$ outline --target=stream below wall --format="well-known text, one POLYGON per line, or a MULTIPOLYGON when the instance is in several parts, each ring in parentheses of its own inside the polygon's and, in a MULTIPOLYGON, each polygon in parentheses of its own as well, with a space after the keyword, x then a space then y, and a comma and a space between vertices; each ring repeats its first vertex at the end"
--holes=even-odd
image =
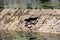
POLYGON ((60 35, 58 34, 45 33, 37 33, 35 32, 36 33, 31 32, 27 32, 17 31, 9 31, 5 30, 7 31, 1 30, 0 31, 0 40, 60 40, 60 35))

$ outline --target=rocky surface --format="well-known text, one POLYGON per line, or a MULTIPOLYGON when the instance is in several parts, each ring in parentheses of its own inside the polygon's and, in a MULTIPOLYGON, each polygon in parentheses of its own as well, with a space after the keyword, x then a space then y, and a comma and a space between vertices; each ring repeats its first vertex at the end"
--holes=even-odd
POLYGON ((52 9, 54 10, 50 9, 43 9, 39 10, 41 9, 35 9, 37 10, 33 9, 32 10, 30 9, 21 9, 23 10, 19 9, 4 9, 0 14, 0 29, 7 30, 14 30, 19 31, 17 30, 22 31, 27 31, 31 30, 31 31, 44 32, 60 32, 60 9, 52 9))

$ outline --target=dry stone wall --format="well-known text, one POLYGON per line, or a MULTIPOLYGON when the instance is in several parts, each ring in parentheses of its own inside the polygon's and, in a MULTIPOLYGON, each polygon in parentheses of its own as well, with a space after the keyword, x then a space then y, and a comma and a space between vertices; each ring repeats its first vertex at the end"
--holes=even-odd
POLYGON ((19 9, 5 9, 1 12, 0 13, 0 29, 7 30, 12 30, 19 31, 17 30, 22 31, 30 31, 28 30, 39 32, 60 32, 60 9, 52 9, 54 10, 50 9, 40 9, 42 10, 38 9, 21 9, 23 10, 19 9))

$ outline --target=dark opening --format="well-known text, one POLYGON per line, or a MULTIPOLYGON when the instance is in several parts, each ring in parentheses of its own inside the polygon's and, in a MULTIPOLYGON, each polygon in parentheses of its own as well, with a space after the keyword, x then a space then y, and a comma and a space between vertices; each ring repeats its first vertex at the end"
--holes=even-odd
MULTIPOLYGON (((39 17, 33 17, 35 18, 30 18, 24 20, 26 21, 25 25, 26 23, 25 27, 29 28, 33 28, 32 27, 33 24, 34 26, 37 22, 37 18, 39 17), (32 25, 31 25, 31 24, 32 24, 32 25)), ((32 39, 34 38, 29 38, 32 39)))
POLYGON ((37 17, 33 18, 25 19, 26 22, 28 22, 32 21, 37 20, 37 17))

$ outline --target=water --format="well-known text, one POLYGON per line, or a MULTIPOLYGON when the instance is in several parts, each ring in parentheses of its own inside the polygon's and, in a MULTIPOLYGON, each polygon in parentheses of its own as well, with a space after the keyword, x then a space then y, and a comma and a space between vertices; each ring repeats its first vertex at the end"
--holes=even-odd
POLYGON ((0 31, 0 40, 60 40, 60 34, 56 34, 44 33, 36 33, 30 32, 32 33, 28 32, 24 32, 14 31, 9 31, 5 30, 7 31, 1 30, 0 31))

